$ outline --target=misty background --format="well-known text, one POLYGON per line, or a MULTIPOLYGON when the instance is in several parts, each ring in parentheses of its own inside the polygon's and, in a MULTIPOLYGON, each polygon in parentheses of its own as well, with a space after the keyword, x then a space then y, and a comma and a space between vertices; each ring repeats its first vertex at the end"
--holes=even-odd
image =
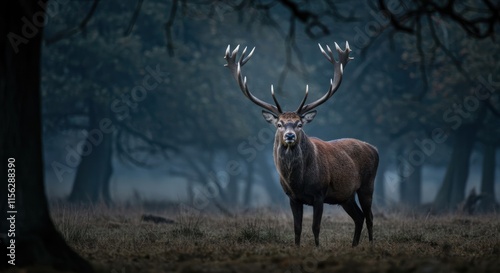
MULTIPOLYGON (((228 211, 237 208, 287 206, 287 198, 279 184, 272 158, 274 130, 262 117, 260 109, 244 97, 225 65, 224 55, 227 45, 256 48, 255 54, 243 70, 251 90, 259 98, 271 102, 270 85, 274 84, 278 99, 285 110, 295 110, 309 84, 309 101, 317 99, 327 91, 334 71, 319 50, 318 43, 334 48, 335 41, 343 48, 349 40, 354 59, 345 69, 341 88, 328 102, 319 107, 316 119, 304 129, 307 134, 326 140, 348 137, 362 140, 377 146, 381 157, 375 192, 375 205, 379 207, 403 204, 413 209, 427 203, 441 209, 456 209, 474 189, 483 210, 490 210, 500 197, 500 165, 498 148, 500 144, 500 46, 491 38, 500 31, 494 28, 491 35, 472 35, 470 30, 438 11, 406 23, 413 27, 413 32, 399 30, 378 4, 361 1, 255 1, 49 1, 42 57, 42 98, 46 193, 49 198, 81 202, 132 203, 149 201, 185 205, 201 210, 210 209, 228 211)), ((488 9, 483 2, 465 1, 453 9, 466 18, 477 18, 488 9)), ((420 6, 409 1, 383 1, 396 19, 420 6)), ((480 26, 479 31, 488 30, 487 26, 480 26)))

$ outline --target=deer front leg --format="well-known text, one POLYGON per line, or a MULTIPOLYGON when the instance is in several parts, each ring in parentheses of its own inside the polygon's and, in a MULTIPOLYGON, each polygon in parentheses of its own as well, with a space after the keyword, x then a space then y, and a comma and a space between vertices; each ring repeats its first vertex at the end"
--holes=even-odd
POLYGON ((315 241, 315 244, 318 248, 319 244, 319 237, 321 222, 322 218, 323 208, 324 205, 323 200, 315 200, 315 201, 313 205, 313 220, 312 229, 315 241))
POLYGON ((297 202, 290 198, 290 205, 293 215, 294 223, 295 243, 296 246, 300 246, 300 241, 302 228, 303 210, 303 204, 297 202))

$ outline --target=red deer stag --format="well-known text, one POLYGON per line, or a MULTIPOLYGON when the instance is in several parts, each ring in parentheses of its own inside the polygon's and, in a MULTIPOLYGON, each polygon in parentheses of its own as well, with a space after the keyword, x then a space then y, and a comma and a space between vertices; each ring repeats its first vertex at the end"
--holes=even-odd
POLYGON ((354 220, 355 229, 352 246, 358 245, 365 217, 370 242, 373 242, 373 217, 371 209, 375 178, 379 159, 377 149, 373 146, 357 139, 341 139, 330 141, 325 141, 312 137, 308 137, 302 127, 313 120, 316 115, 315 108, 327 101, 337 90, 341 84, 344 68, 352 58, 348 54, 352 51, 346 41, 346 49, 342 50, 335 42, 339 60, 335 60, 331 49, 327 46, 328 53, 319 45, 322 54, 333 64, 335 72, 327 93, 317 100, 305 105, 308 94, 308 86, 298 109, 292 112, 283 112, 274 94, 272 85, 271 92, 275 106, 263 101, 256 97, 249 91, 246 79, 241 73, 241 68, 251 57, 255 48, 245 57, 246 47, 240 58, 236 61, 239 45, 231 53, 229 45, 225 53, 226 65, 231 71, 244 95, 255 104, 263 108, 262 113, 266 121, 277 127, 274 144, 274 160, 276 168, 279 174, 281 186, 289 198, 294 221, 295 243, 299 247, 302 228, 303 204, 313 206, 313 220, 312 229, 317 247, 319 243, 319 235, 324 203, 331 204, 340 204, 350 217, 354 220), (357 194, 361 210, 355 200, 355 192, 357 194))

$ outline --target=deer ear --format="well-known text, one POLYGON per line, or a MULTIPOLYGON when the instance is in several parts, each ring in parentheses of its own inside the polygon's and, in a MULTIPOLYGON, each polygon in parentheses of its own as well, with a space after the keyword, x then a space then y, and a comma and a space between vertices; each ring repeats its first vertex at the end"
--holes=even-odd
POLYGON ((274 114, 270 112, 263 110, 262 109, 262 114, 265 120, 270 123, 276 126, 278 119, 278 117, 274 114))
POLYGON ((317 113, 317 111, 315 110, 308 112, 302 115, 301 117, 302 123, 307 124, 305 123, 310 123, 315 117, 317 113))

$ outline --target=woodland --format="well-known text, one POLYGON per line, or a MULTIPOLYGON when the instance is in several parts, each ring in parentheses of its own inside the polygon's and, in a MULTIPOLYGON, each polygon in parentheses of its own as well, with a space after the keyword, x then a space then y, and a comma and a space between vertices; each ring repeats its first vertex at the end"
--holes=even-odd
MULTIPOLYGON (((272 159, 273 129, 262 119, 261 111, 244 97, 224 65, 224 53, 228 45, 257 48, 245 71, 249 84, 259 98, 271 102, 270 84, 285 109, 296 109, 308 84, 310 101, 326 93, 333 70, 317 46, 350 43, 354 59, 345 70, 342 86, 332 99, 320 107, 317 118, 304 129, 308 134, 322 139, 355 138, 371 143, 379 149, 380 161, 375 188, 375 207, 380 214, 399 209, 421 215, 456 213, 471 215, 497 213, 500 183, 499 155, 500 135, 500 49, 497 39, 500 32, 500 3, 494 1, 406 0, 350 1, 265 0, 253 1, 198 0, 74 1, 58 0, 36 1, 5 1, 0 13, 2 37, 0 65, 1 171, 7 178, 9 158, 16 160, 16 203, 18 207, 17 248, 20 265, 42 265, 79 272, 91 272, 91 265, 71 249, 86 249, 67 245, 68 233, 61 235, 54 223, 61 224, 56 204, 62 202, 70 206, 120 208, 139 205, 145 208, 172 207, 180 206, 196 212, 233 217, 246 210, 263 208, 288 210, 287 199, 278 182, 272 159), (162 188, 173 198, 160 200, 162 188), (149 173, 155 173, 156 181, 151 183, 149 173)), ((0 217, 7 218, 7 196, 2 190, 0 217)), ((9 224, 1 220, 2 237, 9 224)))

